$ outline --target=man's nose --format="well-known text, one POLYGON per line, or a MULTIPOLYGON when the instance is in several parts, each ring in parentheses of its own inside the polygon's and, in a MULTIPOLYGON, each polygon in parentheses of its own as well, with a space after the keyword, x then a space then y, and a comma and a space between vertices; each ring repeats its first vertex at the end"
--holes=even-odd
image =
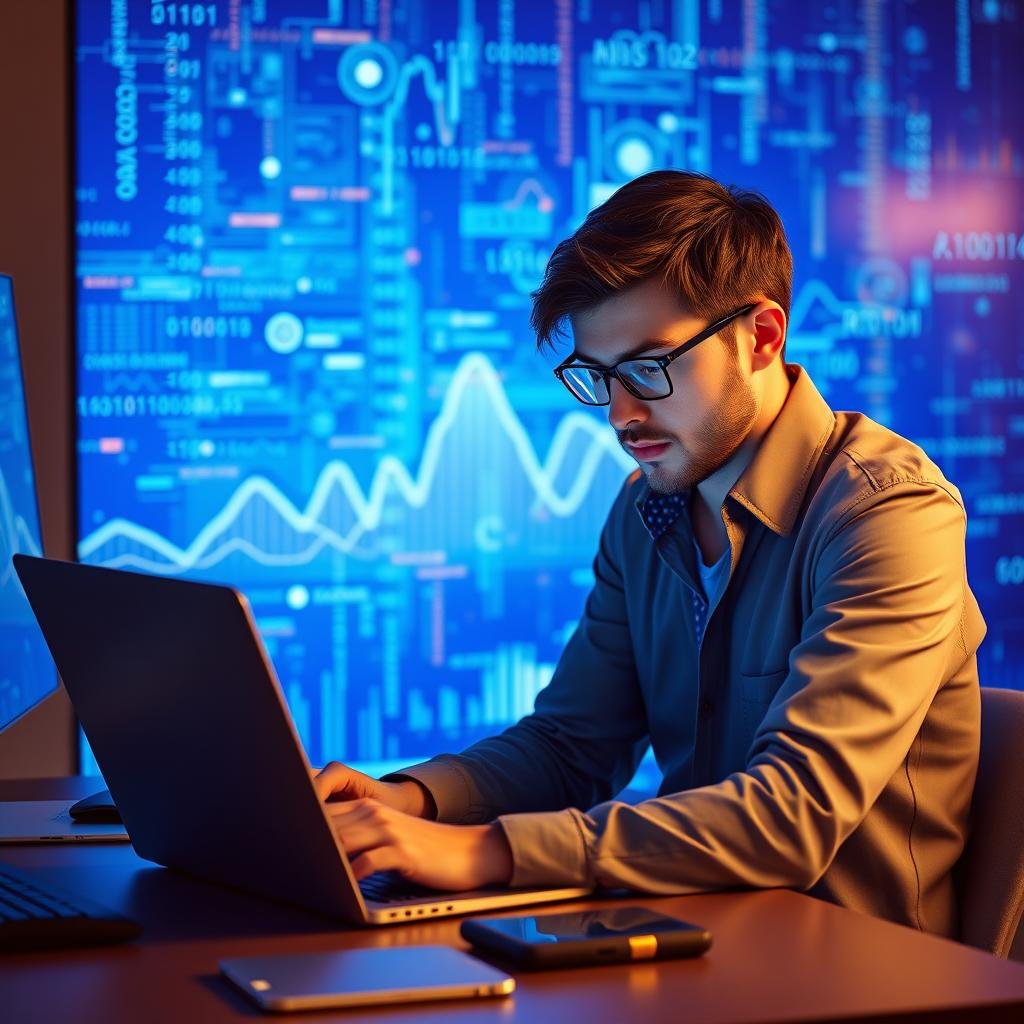
POLYGON ((611 426, 620 431, 632 424, 641 423, 647 419, 648 415, 647 403, 629 393, 618 380, 612 377, 608 384, 610 399, 608 409, 608 420, 611 426))

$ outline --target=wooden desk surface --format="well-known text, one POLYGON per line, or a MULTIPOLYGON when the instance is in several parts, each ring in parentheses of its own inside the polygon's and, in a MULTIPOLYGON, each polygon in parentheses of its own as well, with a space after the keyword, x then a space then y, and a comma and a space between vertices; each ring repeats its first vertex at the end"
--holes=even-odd
MULTIPOLYGON (((704 925, 714 934, 712 950, 699 960, 596 967, 540 973, 517 972, 517 992, 507 1000, 453 1002, 377 1010, 300 1014, 297 1021, 508 1022, 514 1020, 531 1024, 614 1021, 745 1022, 833 1020, 1024 1020, 1024 965, 1002 961, 982 952, 783 890, 633 900, 629 901, 704 925)), ((164 1021, 192 1024, 266 1017, 218 977, 217 963, 223 957, 370 946, 454 945, 463 948, 458 917, 386 928, 350 929, 314 916, 190 878, 138 859, 129 846, 0 846, 0 859, 99 900, 143 923, 144 936, 130 945, 34 954, 0 955, 0 1017, 5 1022, 73 1020, 77 1022, 164 1021)), ((0 782, 0 800, 80 797, 96 790, 95 780, 64 779, 0 782)), ((586 901, 558 905, 559 911, 601 905, 586 901)))

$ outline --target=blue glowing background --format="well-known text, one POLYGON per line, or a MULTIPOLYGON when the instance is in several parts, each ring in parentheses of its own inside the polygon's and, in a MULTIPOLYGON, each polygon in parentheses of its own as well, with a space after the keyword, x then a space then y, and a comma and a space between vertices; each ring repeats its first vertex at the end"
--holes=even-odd
POLYGON ((233 582, 247 592, 312 761, 407 762, 492 732, 531 708, 583 606, 598 529, 630 463, 601 419, 575 406, 551 376, 528 331, 529 299, 552 247, 620 184, 656 166, 688 167, 765 193, 780 211, 794 248, 796 276, 787 358, 804 365, 834 408, 859 409, 922 444, 962 491, 969 509, 968 570, 990 628, 979 656, 983 683, 1023 687, 1024 365, 1016 328, 1022 319, 1022 15, 1018 2, 686 0, 606 4, 586 0, 422 2, 96 0, 79 6, 76 27, 79 557, 94 563, 233 582))

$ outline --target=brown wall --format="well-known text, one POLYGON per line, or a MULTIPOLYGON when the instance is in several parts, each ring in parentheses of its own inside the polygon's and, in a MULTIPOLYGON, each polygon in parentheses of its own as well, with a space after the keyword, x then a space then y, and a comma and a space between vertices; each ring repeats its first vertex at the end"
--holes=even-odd
MULTIPOLYGON (((51 556, 70 558, 73 549, 72 342, 70 243, 68 56, 68 13, 62 0, 3 3, 3 24, 0 33, 0 270, 13 275, 39 493, 44 549, 51 556)), ((69 703, 62 689, 0 734, 0 778, 67 774, 74 770, 74 727, 69 703)))

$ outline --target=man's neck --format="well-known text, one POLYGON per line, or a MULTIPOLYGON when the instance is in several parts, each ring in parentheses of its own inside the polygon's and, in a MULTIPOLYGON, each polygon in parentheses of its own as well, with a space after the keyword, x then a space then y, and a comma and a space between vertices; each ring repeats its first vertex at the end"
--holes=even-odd
POLYGON ((770 390, 770 395, 747 436, 730 459, 711 475, 697 485, 691 497, 690 513, 696 541, 701 551, 705 565, 712 565, 721 557, 728 545, 728 535, 720 512, 726 496, 752 460, 761 442, 784 405, 792 384, 782 368, 784 384, 770 390))

